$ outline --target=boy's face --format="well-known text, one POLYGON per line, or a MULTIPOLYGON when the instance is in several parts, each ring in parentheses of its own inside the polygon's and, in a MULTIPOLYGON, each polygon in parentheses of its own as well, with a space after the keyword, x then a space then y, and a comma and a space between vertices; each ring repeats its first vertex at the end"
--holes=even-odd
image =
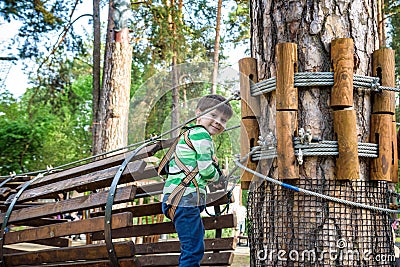
MULTIPOLYGON (((208 131, 210 135, 216 135, 222 133, 226 127, 226 124, 229 119, 229 117, 222 112, 218 110, 215 109, 198 118, 196 122, 197 125, 201 125, 202 126, 208 131)), ((200 114, 201 112, 198 108, 196 111, 196 115, 200 114)))

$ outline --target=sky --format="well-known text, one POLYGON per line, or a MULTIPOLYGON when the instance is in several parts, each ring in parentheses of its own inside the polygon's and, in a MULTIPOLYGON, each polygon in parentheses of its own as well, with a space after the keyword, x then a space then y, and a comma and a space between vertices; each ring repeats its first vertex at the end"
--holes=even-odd
MULTIPOLYGON (((28 66, 25 70, 23 62, 20 60, 16 60, 12 64, 7 78, 5 82, 5 88, 16 97, 20 97, 29 86, 27 73, 35 71, 35 65, 28 62, 28 66)), ((17 34, 20 23, 17 22, 7 23, 0 19, 0 45, 10 39, 17 34)), ((226 64, 233 66, 231 67, 238 70, 238 60, 246 56, 245 53, 245 47, 237 47, 233 53, 228 51, 226 53, 229 57, 226 64)), ((83 3, 78 6, 75 17, 88 13, 92 13, 92 1, 83 1, 83 3)), ((88 22, 88 17, 84 17, 77 22, 82 24, 82 27, 75 26, 75 29, 91 27, 87 31, 91 31, 92 24, 90 26, 88 22)), ((3 51, 0 48, 0 56, 17 56, 17 53, 16 49, 3 51)), ((107 9, 102 11, 101 18, 106 20, 107 16, 107 9)), ((233 49, 232 47, 226 50, 233 49)))

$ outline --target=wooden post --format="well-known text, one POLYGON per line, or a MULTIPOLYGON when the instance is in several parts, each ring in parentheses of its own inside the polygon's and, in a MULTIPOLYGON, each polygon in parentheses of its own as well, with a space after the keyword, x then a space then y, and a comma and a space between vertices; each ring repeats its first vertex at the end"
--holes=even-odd
POLYGON ((339 180, 355 180, 359 179, 359 170, 358 147, 357 137, 355 129, 356 115, 355 110, 337 110, 333 112, 334 130, 338 143, 339 156, 336 160, 336 178, 339 180))
POLYGON ((250 87, 251 83, 258 83, 257 64, 256 59, 248 57, 249 58, 243 58, 239 60, 240 84, 241 106, 241 110, 242 118, 258 118, 260 115, 260 102, 259 97, 255 97, 251 96, 250 87))
POLYGON ((331 58, 333 66, 334 76, 334 85, 331 91, 331 102, 330 104, 333 109, 349 107, 353 107, 353 80, 354 58, 354 46, 352 38, 339 38, 332 41, 331 46, 331 58))
POLYGON ((294 152, 293 137, 297 136, 298 128, 297 116, 298 104, 298 93, 297 88, 294 87, 294 73, 297 72, 297 62, 298 58, 297 53, 297 45, 293 43, 281 43, 276 46, 276 67, 277 71, 276 76, 276 126, 277 150, 278 178, 282 180, 285 179, 299 179, 299 169, 294 152))
MULTIPOLYGON (((241 113, 242 119, 240 137, 240 151, 242 157, 249 153, 252 147, 257 145, 259 134, 259 130, 258 119, 260 115, 260 102, 259 97, 255 97, 251 96, 250 85, 258 82, 257 67, 257 61, 253 58, 244 58, 239 61, 240 83, 241 105, 241 113)), ((241 177, 241 188, 247 190, 253 178, 253 174, 242 170, 241 177)), ((257 169, 257 163, 252 161, 249 157, 244 165, 253 170, 257 169)))
POLYGON ((379 180, 391 182, 392 180, 391 176, 392 174, 391 170, 392 162, 392 115, 388 114, 371 114, 371 129, 370 142, 375 143, 379 145, 379 157, 371 159, 371 167, 370 180, 379 180))
POLYGON ((277 70, 276 77, 276 110, 298 110, 298 90, 294 86, 294 73, 297 72, 297 63, 298 59, 297 54, 297 45, 293 43, 281 43, 276 46, 276 66, 277 70))
MULTIPOLYGON (((380 78, 380 85, 390 87, 395 87, 395 63, 394 50, 387 48, 382 48, 373 52, 373 76, 380 78)), ((395 114, 395 92, 384 90, 380 91, 382 92, 373 92, 372 97, 372 113, 382 113, 395 114)))
POLYGON ((297 120, 297 111, 280 111, 276 113, 276 126, 277 132, 279 129, 279 134, 277 134, 277 148, 278 162, 277 160, 278 168, 278 176, 280 180, 287 179, 299 179, 299 168, 295 154, 294 155, 293 137, 297 135, 297 127, 298 129, 297 120))
POLYGON ((355 180, 359 178, 358 142, 357 137, 356 116, 353 107, 353 80, 354 58, 354 44, 352 39, 348 38, 339 38, 332 41, 331 46, 331 57, 334 74, 334 84, 331 91, 331 106, 333 110, 334 131, 338 142, 339 155, 336 161, 336 179, 341 180, 355 180))
MULTIPOLYGON (((398 159, 396 126, 395 109, 395 92, 384 90, 381 91, 372 93, 372 114, 386 114, 391 117, 391 121, 385 118, 384 122, 391 124, 380 127, 376 130, 379 137, 386 136, 386 132, 381 132, 385 129, 389 128, 390 134, 390 139, 388 140, 384 139, 385 143, 385 147, 384 148, 387 154, 381 154, 381 140, 379 140, 379 160, 374 159, 373 162, 375 168, 386 168, 385 162, 390 159, 390 171, 391 180, 384 176, 384 179, 382 173, 386 174, 386 169, 382 169, 375 174, 371 168, 371 180, 380 180, 381 178, 386 181, 397 183, 398 181, 398 159)), ((391 87, 395 87, 395 57, 394 50, 387 48, 382 48, 373 52, 373 75, 380 79, 379 83, 383 86, 391 87)))
POLYGON ((399 169, 398 162, 398 152, 397 141, 396 122, 396 118, 394 113, 392 120, 392 150, 393 156, 392 154, 393 159, 392 164, 392 183, 398 183, 399 179, 398 178, 398 167, 399 169))

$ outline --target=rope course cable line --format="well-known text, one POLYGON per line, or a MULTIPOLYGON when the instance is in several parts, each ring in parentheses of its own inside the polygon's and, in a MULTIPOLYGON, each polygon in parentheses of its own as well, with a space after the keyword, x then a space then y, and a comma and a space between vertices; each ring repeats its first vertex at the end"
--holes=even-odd
MULTIPOLYGON (((126 150, 133 149, 143 144, 157 140, 173 132, 178 129, 179 129, 211 111, 231 101, 236 100, 240 100, 240 91, 233 91, 231 96, 224 101, 213 107, 206 110, 195 116, 190 118, 182 123, 169 130, 162 133, 161 134, 133 144, 113 150, 102 153, 71 162, 55 167, 47 167, 46 170, 41 170, 30 172, 23 173, 19 174, 13 174, 4 176, 0 176, 0 179, 4 179, 14 175, 19 177, 24 176, 36 175, 40 173, 48 173, 60 171, 67 167, 70 167, 99 157, 108 155, 117 152, 121 151, 126 152, 126 150)), ((225 132, 239 128, 238 124, 237 126, 233 126, 224 130, 225 132)))
MULTIPOLYGON (((262 174, 251 169, 243 165, 241 160, 236 159, 234 162, 240 168, 264 180, 277 185, 294 191, 313 196, 327 200, 333 202, 339 203, 356 207, 364 209, 389 213, 395 214, 399 214, 400 212, 399 210, 395 210, 384 208, 377 207, 364 204, 346 200, 322 194, 316 192, 291 185, 275 179, 262 174)), ((250 156, 258 150, 254 148, 254 150, 247 154, 246 157, 250 156)))
MULTIPOLYGON (((334 72, 300 72, 294 74, 294 87, 301 87, 334 86, 334 72)), ((357 88, 362 88, 371 89, 375 91, 387 90, 396 92, 400 92, 400 88, 395 88, 379 85, 379 77, 372 77, 360 75, 353 75, 353 86, 357 88)), ((257 83, 252 83, 250 86, 250 91, 252 96, 258 96, 276 90, 276 76, 268 79, 261 81, 257 83)))

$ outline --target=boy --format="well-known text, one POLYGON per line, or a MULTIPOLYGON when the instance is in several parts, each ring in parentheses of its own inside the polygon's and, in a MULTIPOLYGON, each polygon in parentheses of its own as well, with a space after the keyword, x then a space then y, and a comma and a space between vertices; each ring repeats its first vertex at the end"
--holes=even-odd
MULTIPOLYGON (((204 254, 204 227, 201 219, 200 214, 205 208, 206 192, 205 188, 208 183, 218 181, 221 176, 211 136, 219 134, 223 132, 227 122, 233 114, 232 109, 229 103, 226 103, 198 118, 195 126, 189 128, 185 134, 181 136, 175 150, 174 156, 169 164, 168 177, 165 183, 163 192, 164 196, 162 206, 163 213, 173 221, 180 241, 181 253, 179 259, 179 267, 191 267, 200 266, 200 262, 204 254), (178 190, 182 197, 174 202, 171 196, 175 196, 178 190), (186 178, 194 177, 189 183, 186 178)), ((196 115, 225 101, 226 99, 219 95, 207 95, 199 100, 196 110, 196 115)))

